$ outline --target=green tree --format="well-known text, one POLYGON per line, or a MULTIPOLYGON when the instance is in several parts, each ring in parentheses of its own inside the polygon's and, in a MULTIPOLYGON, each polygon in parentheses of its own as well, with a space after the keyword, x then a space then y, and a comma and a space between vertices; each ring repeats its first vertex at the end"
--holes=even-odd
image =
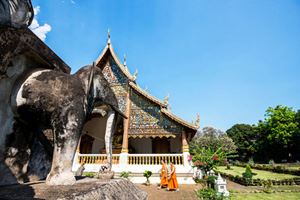
POLYGON ((190 144, 190 150, 198 148, 196 147, 205 148, 209 148, 213 151, 217 151, 220 147, 222 151, 229 152, 235 152, 237 147, 236 146, 231 138, 226 135, 225 133, 218 129, 211 127, 204 127, 193 139, 190 144))
POLYGON ((299 125, 296 119, 296 112, 292 108, 285 106, 278 105, 275 108, 269 107, 266 112, 264 121, 259 121, 258 126, 259 135, 259 139, 258 143, 260 147, 260 154, 266 159, 273 159, 277 161, 288 160, 289 162, 292 158, 293 145, 295 145, 294 140, 299 134, 299 125))
POLYGON ((292 138, 293 143, 290 145, 292 145, 291 149, 292 153, 292 158, 293 156, 294 161, 300 161, 300 110, 298 110, 295 115, 295 120, 298 124, 298 129, 297 133, 293 135, 293 140, 292 138))
POLYGON ((238 159, 245 162, 249 160, 249 158, 253 156, 256 151, 256 147, 255 143, 257 138, 257 129, 255 125, 241 124, 236 124, 226 131, 227 135, 231 138, 237 147, 238 157, 238 159))
POLYGON ((228 157, 234 156, 236 151, 236 147, 232 139, 228 137, 225 133, 219 130, 212 127, 205 127, 195 136, 190 144, 190 152, 193 157, 194 165, 200 169, 204 170, 205 173, 213 169, 220 164, 222 164, 226 161, 228 157))
POLYGON ((253 174, 251 169, 250 165, 247 165, 245 171, 242 175, 244 179, 245 179, 247 184, 249 185, 252 181, 253 174))

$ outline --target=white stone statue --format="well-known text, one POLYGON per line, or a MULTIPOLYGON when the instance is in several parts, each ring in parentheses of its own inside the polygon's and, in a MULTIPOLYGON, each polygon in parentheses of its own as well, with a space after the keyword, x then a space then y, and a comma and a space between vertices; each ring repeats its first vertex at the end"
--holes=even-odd
POLYGON ((226 180, 222 178, 220 174, 218 174, 218 177, 216 181, 215 182, 215 187, 217 191, 219 194, 223 194, 223 196, 228 197, 229 195, 229 191, 228 191, 226 186, 227 184, 226 180))

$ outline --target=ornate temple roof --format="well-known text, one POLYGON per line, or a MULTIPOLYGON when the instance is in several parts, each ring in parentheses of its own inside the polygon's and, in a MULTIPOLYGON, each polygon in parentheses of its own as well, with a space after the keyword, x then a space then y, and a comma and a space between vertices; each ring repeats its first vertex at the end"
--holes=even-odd
POLYGON ((139 87, 136 83, 132 82, 129 82, 129 85, 136 91, 140 94, 148 99, 153 102, 163 107, 167 107, 167 105, 162 102, 162 101, 151 95, 146 91, 139 87))
POLYGON ((130 81, 135 81, 135 78, 131 75, 126 66, 121 63, 119 59, 114 50, 110 41, 110 34, 106 45, 104 49, 99 56, 96 61, 96 64, 98 64, 103 58, 106 54, 106 53, 110 52, 113 58, 119 67, 120 69, 124 74, 130 81))
POLYGON ((165 108, 162 108, 161 111, 163 113, 173 120, 191 129, 196 130, 200 127, 199 126, 188 122, 182 119, 175 115, 165 108))
POLYGON ((185 127, 196 132, 199 128, 199 125, 191 123, 188 122, 180 118, 172 113, 171 112, 168 108, 168 104, 165 102, 160 100, 138 86, 136 82, 136 77, 130 73, 125 62, 124 65, 119 59, 114 50, 111 43, 110 36, 109 34, 108 37, 107 43, 105 47, 99 56, 96 61, 96 65, 98 66, 104 59, 106 55, 110 54, 115 61, 118 67, 122 72, 128 79, 129 81, 128 85, 135 91, 139 94, 143 96, 147 99, 160 107, 160 112, 172 120, 185 127))

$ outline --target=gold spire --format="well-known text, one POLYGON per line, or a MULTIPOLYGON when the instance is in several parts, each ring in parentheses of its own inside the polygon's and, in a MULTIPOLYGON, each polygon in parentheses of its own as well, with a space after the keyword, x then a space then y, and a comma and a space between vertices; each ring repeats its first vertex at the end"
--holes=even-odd
POLYGON ((107 43, 109 46, 111 42, 110 35, 110 29, 108 29, 107 35, 108 33, 107 38, 108 36, 107 43))
POLYGON ((196 118, 196 119, 194 123, 195 125, 199 127, 200 125, 200 116, 198 112, 196 118))
POLYGON ((126 66, 127 66, 126 59, 126 54, 124 54, 124 58, 123 65, 126 66))
POLYGON ((164 98, 163 102, 166 106, 167 110, 171 111, 171 108, 169 102, 170 96, 168 93, 164 98))
POLYGON ((169 101, 170 95, 168 93, 164 98, 163 103, 167 105, 169 105, 169 101))

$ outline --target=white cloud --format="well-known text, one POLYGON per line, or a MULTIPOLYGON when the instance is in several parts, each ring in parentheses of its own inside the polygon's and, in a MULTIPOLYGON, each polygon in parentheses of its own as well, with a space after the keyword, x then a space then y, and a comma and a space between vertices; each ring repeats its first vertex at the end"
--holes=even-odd
POLYGON ((36 6, 38 7, 34 7, 34 15, 35 15, 31 25, 29 27, 33 32, 34 33, 43 41, 45 41, 46 37, 46 34, 51 31, 51 26, 49 24, 45 23, 44 25, 40 25, 37 19, 37 16, 40 11, 40 6, 36 6))
MULTIPOLYGON (((74 0, 70 0, 67 2, 70 2, 72 4, 76 4, 76 1, 74 0)), ((62 0, 61 3, 65 3, 65 0, 62 0)))

